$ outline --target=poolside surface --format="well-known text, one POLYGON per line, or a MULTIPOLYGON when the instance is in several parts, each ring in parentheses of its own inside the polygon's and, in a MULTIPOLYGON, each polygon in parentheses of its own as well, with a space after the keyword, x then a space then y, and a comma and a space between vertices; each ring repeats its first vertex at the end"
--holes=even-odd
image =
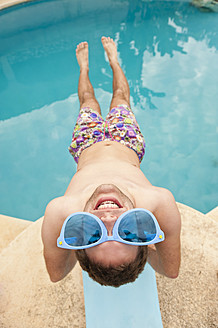
POLYGON ((0 0, 0 10, 11 6, 19 4, 24 2, 28 2, 32 0, 0 0))
MULTIPOLYGON (((31 326, 32 328, 45 327, 59 328, 64 327, 85 328, 85 313, 82 278, 82 271, 78 265, 64 280, 55 284, 50 283, 43 259, 41 238, 40 234, 42 218, 31 224, 26 228, 20 220, 16 224, 10 218, 1 216, 0 223, 2 246, 6 245, 0 254, 0 311, 1 315, 0 327, 7 328, 26 328, 31 326), (10 236, 5 235, 2 228, 12 231, 14 226, 14 238, 18 224, 22 232, 12 241, 10 236)), ((218 227, 218 207, 206 215, 182 204, 178 204, 182 219, 182 263, 179 277, 174 281, 156 274, 160 306, 164 328, 176 328, 180 327, 199 328, 212 328, 216 326, 216 292, 217 246, 214 233, 218 227)))

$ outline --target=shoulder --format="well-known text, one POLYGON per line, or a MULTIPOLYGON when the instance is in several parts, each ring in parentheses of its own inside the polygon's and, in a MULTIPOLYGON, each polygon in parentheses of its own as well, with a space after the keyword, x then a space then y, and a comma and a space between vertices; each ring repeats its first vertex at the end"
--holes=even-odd
POLYGON ((156 217, 162 230, 163 230, 165 235, 165 239, 163 242, 156 244, 156 248, 162 262, 165 275, 172 278, 176 278, 178 276, 180 264, 181 254, 180 250, 181 248, 180 242, 181 226, 181 219, 179 211, 176 203, 174 197, 170 191, 166 189, 160 188, 158 191, 159 195, 156 209, 154 214, 156 217))
POLYGON ((49 202, 46 208, 44 216, 44 220, 43 224, 57 225, 58 225, 60 221, 60 225, 61 224, 66 215, 66 208, 67 206, 65 196, 56 198, 49 202))
POLYGON ((57 230, 57 228, 61 228, 62 225, 65 219, 71 214, 75 212, 77 212, 81 210, 81 206, 79 200, 78 202, 78 197, 74 196, 74 197, 65 195, 60 197, 56 198, 49 202, 47 206, 45 211, 42 229, 47 231, 50 230, 57 230))
POLYGON ((171 191, 165 188, 158 188, 156 186, 156 191, 158 196, 158 200, 157 205, 159 208, 164 208, 169 210, 173 207, 175 206, 177 207, 175 199, 171 191))
POLYGON ((57 235, 62 225, 65 218, 64 211, 65 206, 64 205, 65 201, 64 197, 58 197, 49 202, 46 208, 43 221, 42 228, 42 235, 43 241, 45 237, 47 238, 55 233, 57 235))
POLYGON ((62 216, 66 218, 69 215, 74 212, 80 211, 81 209, 81 202, 79 197, 75 195, 67 196, 65 195, 60 197, 56 198, 49 202, 46 208, 45 213, 45 218, 50 218, 52 217, 54 219, 62 216))
POLYGON ((175 199, 173 195, 168 189, 162 188, 156 188, 157 197, 157 201, 155 210, 154 215, 157 217, 158 221, 163 229, 169 234, 174 233, 180 233, 181 227, 181 219, 180 215, 175 199))
POLYGON ((59 197, 52 200, 47 204, 45 212, 45 217, 50 217, 50 215, 60 215, 63 210, 64 205, 66 201, 64 196, 60 197, 59 197))
POLYGON ((175 200, 171 192, 167 189, 150 185, 142 188, 137 188, 137 192, 135 193, 136 203, 137 207, 144 207, 149 209, 153 212, 160 210, 160 208, 170 207, 171 205, 175 203, 175 200))

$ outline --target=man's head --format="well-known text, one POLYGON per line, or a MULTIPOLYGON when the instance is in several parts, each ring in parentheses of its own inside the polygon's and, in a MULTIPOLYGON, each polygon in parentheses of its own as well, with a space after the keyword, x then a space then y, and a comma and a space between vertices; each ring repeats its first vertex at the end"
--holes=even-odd
MULTIPOLYGON (((115 241, 108 241, 85 250, 79 250, 75 252, 82 268, 89 273, 90 277, 103 285, 110 285, 116 287, 126 283, 134 281, 142 271, 146 262, 147 256, 147 246, 134 246, 125 244, 115 241)), ((104 224, 107 230, 109 236, 113 235, 112 234, 114 224, 121 214, 135 207, 134 200, 132 200, 119 189, 115 186, 111 184, 106 184, 98 186, 85 205, 84 211, 96 215, 104 224)))

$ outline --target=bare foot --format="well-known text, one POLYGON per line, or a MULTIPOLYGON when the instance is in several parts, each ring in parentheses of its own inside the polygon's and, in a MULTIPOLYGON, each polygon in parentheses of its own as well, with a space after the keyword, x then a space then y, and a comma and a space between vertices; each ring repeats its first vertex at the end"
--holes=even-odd
POLYGON ((117 48, 115 42, 109 37, 102 37, 102 43, 105 50, 107 54, 110 64, 118 63, 117 54, 117 48))
POLYGON ((77 60, 80 67, 80 69, 88 69, 89 65, 88 56, 88 43, 86 42, 81 42, 81 43, 77 45, 76 54, 77 60))

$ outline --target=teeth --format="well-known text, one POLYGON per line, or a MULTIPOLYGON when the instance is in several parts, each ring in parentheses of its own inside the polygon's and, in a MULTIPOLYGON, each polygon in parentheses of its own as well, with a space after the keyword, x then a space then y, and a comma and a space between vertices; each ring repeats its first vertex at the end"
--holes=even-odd
POLYGON ((120 208, 118 206, 114 204, 109 204, 111 205, 107 204, 104 204, 106 205, 101 205, 97 208, 99 209, 110 208, 120 208))
POLYGON ((115 203, 112 201, 105 201, 101 203, 98 207, 98 209, 111 208, 119 208, 119 206, 115 203))

